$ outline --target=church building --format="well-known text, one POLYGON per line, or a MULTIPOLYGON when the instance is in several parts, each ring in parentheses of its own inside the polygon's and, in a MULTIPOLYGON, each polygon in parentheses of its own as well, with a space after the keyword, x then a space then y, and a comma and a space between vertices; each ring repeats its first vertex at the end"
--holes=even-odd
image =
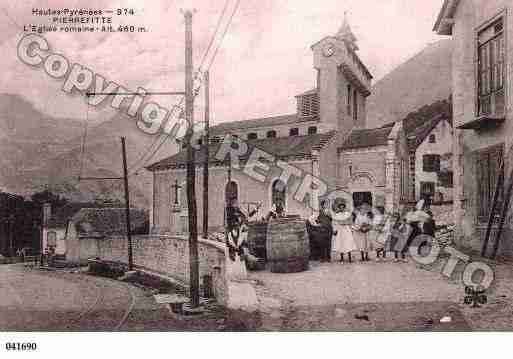
MULTIPOLYGON (((261 205, 258 217, 264 217, 276 202, 283 203, 286 213, 308 218, 318 206, 314 203, 324 194, 337 190, 348 192, 356 206, 363 203, 384 208, 388 211, 396 211, 409 194, 408 148, 401 121, 380 128, 368 129, 366 125, 366 99, 371 93, 372 76, 358 55, 357 39, 345 19, 342 28, 333 36, 328 36, 311 46, 314 67, 317 75, 316 87, 296 96, 298 111, 294 114, 224 123, 210 128, 209 159, 209 229, 216 230, 223 226, 226 203, 235 199, 244 211, 261 205), (229 147, 239 149, 236 159, 231 155, 226 156, 227 140, 229 147)), ((159 233, 187 233, 186 166, 186 149, 182 149, 179 153, 146 167, 153 173, 153 198, 150 219, 153 231, 159 233)), ((202 228, 202 192, 203 188, 202 167, 205 162, 204 143, 196 149, 196 184, 198 211, 198 229, 202 228)))

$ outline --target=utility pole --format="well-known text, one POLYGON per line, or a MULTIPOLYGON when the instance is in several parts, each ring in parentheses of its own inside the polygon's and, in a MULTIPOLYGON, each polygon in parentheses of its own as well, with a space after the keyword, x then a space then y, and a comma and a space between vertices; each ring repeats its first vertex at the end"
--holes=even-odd
POLYGON ((209 209, 209 203, 208 205, 209 197, 209 131, 210 109, 210 98, 209 77, 209 73, 210 72, 206 71, 204 79, 205 93, 205 132, 204 141, 205 159, 203 175, 203 238, 208 239, 209 209))
POLYGON ((197 206, 195 194, 195 173, 196 169, 195 162, 194 149, 192 145, 193 131, 194 104, 193 81, 193 65, 192 32, 192 20, 193 12, 187 9, 184 13, 186 30, 185 28, 185 108, 186 121, 188 126, 186 135, 187 153, 187 190, 188 212, 189 234, 189 254, 190 276, 190 304, 191 308, 197 308, 199 305, 199 273, 198 250, 197 206))
MULTIPOLYGON (((127 236, 128 246, 128 266, 130 271, 132 271, 134 266, 133 259, 133 250, 131 234, 130 211, 129 189, 128 184, 128 172, 127 165, 126 150, 125 137, 121 137, 122 152, 123 168, 124 177, 79 177, 78 180, 81 181, 103 181, 107 180, 112 181, 123 180, 124 182, 125 201, 126 223, 127 236)), ((92 93, 87 95, 89 96, 95 93, 92 93)))
POLYGON ((129 189, 128 184, 128 176, 127 163, 126 152, 125 137, 121 137, 122 149, 123 164, 123 168, 124 176, 123 175, 124 182, 125 200, 126 222, 127 229, 128 251, 128 261, 129 271, 133 271, 133 252, 131 234, 130 211, 129 189))

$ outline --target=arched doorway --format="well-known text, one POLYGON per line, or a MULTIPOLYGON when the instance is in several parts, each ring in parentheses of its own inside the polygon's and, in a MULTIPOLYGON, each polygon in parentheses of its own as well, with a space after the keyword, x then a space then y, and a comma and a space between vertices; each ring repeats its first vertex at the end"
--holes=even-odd
POLYGON ((236 182, 232 181, 226 184, 225 191, 225 199, 226 205, 234 204, 239 201, 238 200, 238 185, 236 182))
POLYGON ((286 209, 286 184, 282 181, 279 179, 277 179, 272 182, 271 189, 271 206, 280 203, 285 211, 286 209))
POLYGON ((374 179, 370 173, 363 172, 359 173, 355 173, 352 177, 349 186, 353 199, 354 208, 357 208, 363 204, 373 206, 374 198, 374 179))

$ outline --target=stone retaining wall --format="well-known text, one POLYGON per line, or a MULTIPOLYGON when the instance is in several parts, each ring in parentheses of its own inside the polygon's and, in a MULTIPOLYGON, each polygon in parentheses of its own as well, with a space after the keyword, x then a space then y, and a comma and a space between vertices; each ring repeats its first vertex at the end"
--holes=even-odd
MULTIPOLYGON (((189 250, 188 237, 161 235, 132 236, 133 250, 133 258, 136 268, 142 268, 168 276, 177 280, 187 287, 189 280, 189 250)), ((225 258, 225 244, 203 239, 199 239, 198 244, 200 285, 203 285, 203 276, 208 275, 212 277, 214 294, 219 303, 226 305, 228 300, 225 258)), ((128 262, 128 246, 126 237, 118 236, 99 241, 99 258, 106 260, 128 262)))

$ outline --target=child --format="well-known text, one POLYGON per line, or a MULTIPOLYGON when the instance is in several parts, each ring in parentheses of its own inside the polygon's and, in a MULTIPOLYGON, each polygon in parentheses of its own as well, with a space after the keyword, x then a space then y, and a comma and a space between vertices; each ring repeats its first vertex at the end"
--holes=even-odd
POLYGON ((368 233, 370 229, 371 225, 371 219, 369 215, 370 210, 370 206, 366 204, 362 204, 358 210, 355 214, 354 218, 353 231, 353 236, 356 243, 361 254, 361 261, 369 261, 368 252, 369 248, 368 233))
POLYGON ((340 262, 344 263, 344 254, 347 253, 349 263, 352 262, 351 252, 357 250, 358 248, 354 240, 351 229, 352 219, 352 215, 350 211, 348 211, 345 203, 341 203, 334 209, 333 222, 334 233, 332 249, 335 253, 340 253, 340 262))
POLYGON ((385 228, 386 223, 384 215, 384 208, 376 208, 375 214, 372 218, 372 227, 368 233, 369 241, 372 247, 376 252, 376 260, 377 262, 385 259, 386 255, 385 246, 386 240, 386 236, 383 235, 385 228))

